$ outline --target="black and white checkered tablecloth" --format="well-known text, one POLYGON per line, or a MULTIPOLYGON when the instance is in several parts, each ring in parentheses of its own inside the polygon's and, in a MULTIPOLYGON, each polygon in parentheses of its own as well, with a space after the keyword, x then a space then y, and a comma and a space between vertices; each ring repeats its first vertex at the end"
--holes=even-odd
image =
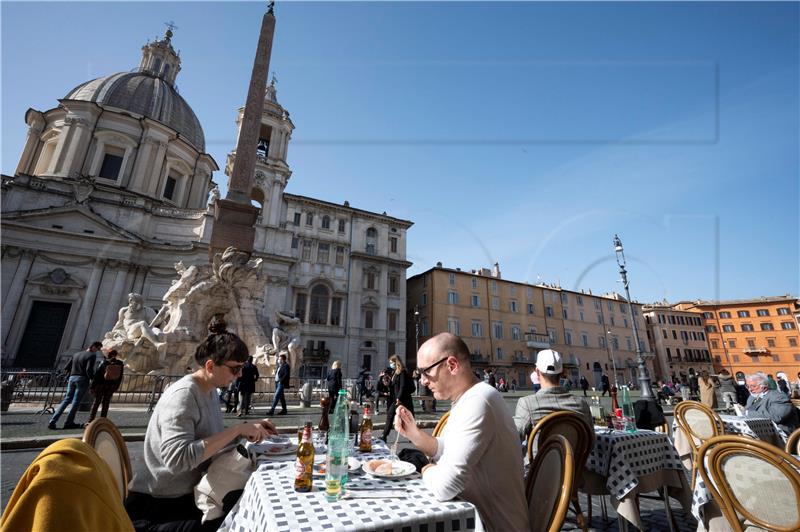
POLYGON ((785 443, 786 435, 771 419, 763 417, 741 417, 733 415, 721 415, 720 417, 723 421, 725 432, 729 434, 737 434, 746 435, 782 447, 785 443))
POLYGON ((639 478, 666 469, 684 471, 677 452, 666 434, 643 430, 631 433, 600 428, 595 428, 596 442, 590 454, 586 465, 587 469, 606 478, 606 486, 610 494, 621 500, 639 484, 639 478))
MULTIPOLYGON (((407 495, 401 498, 365 499, 344 499, 337 502, 328 502, 325 498, 324 478, 315 478, 313 492, 299 493, 294 491, 293 462, 269 462, 262 464, 250 478, 238 505, 229 515, 222 528, 231 532, 296 531, 302 532, 323 530, 363 531, 443 532, 482 529, 473 504, 459 501, 439 502, 423 484, 421 476, 416 473, 403 479, 386 480, 372 477, 363 473, 350 475, 348 486, 362 489, 403 489, 407 495)), ((387 456, 385 448, 381 452, 353 455, 363 461, 387 456)))

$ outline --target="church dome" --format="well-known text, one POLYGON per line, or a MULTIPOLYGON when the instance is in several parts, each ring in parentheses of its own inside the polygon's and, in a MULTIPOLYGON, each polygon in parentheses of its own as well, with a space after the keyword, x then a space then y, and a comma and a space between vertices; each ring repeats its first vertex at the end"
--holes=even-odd
POLYGON ((64 99, 96 102, 98 105, 118 108, 142 115, 164 124, 178 132, 182 138, 191 144, 200 152, 205 152, 204 134, 200 122, 189 105, 170 83, 161 77, 145 71, 119 73, 95 79, 78 85, 66 95, 64 99))

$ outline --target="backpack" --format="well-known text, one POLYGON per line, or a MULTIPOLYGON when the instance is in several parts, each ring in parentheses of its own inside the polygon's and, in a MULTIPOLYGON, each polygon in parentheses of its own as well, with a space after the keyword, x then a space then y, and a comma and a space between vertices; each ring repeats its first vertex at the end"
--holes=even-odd
POLYGON ((116 381, 120 379, 122 375, 122 364, 116 364, 110 363, 106 365, 106 367, 103 376, 104 380, 109 381, 116 381))

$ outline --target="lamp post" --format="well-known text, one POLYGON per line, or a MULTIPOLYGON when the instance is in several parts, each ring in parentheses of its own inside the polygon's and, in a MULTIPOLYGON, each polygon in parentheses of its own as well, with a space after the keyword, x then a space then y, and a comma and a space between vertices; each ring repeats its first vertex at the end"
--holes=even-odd
POLYGON ((614 387, 619 388, 617 371, 613 354, 613 350, 611 346, 611 342, 609 340, 609 335, 612 334, 612 331, 608 330, 606 332, 606 343, 609 356, 611 360, 614 377, 614 387))
POLYGON ((629 289, 629 282, 627 277, 626 264, 623 247, 620 238, 615 234, 613 241, 619 270, 624 288, 632 323, 634 339, 636 346, 636 350, 638 369, 638 379, 640 387, 642 399, 651 400, 655 399, 651 389, 650 380, 645 363, 639 339, 636 317, 634 314, 629 289))
POLYGON ((420 314, 417 306, 415 306, 413 316, 414 316, 415 330, 415 334, 416 348, 415 352, 419 351, 420 324, 420 314))

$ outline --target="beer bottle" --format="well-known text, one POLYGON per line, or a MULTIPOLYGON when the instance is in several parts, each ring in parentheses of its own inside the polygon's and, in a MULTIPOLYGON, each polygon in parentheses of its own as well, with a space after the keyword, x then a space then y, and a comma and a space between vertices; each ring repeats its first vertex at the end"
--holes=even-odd
POLYGON ((304 427, 302 441, 297 450, 297 456, 295 464, 295 480, 294 487, 296 492, 308 492, 312 490, 313 466, 315 453, 311 435, 312 427, 311 422, 306 422, 304 427))
POLYGON ((365 406, 364 410, 363 419, 359 431, 359 452, 372 452, 372 430, 373 424, 371 418, 371 412, 369 406, 365 406))

